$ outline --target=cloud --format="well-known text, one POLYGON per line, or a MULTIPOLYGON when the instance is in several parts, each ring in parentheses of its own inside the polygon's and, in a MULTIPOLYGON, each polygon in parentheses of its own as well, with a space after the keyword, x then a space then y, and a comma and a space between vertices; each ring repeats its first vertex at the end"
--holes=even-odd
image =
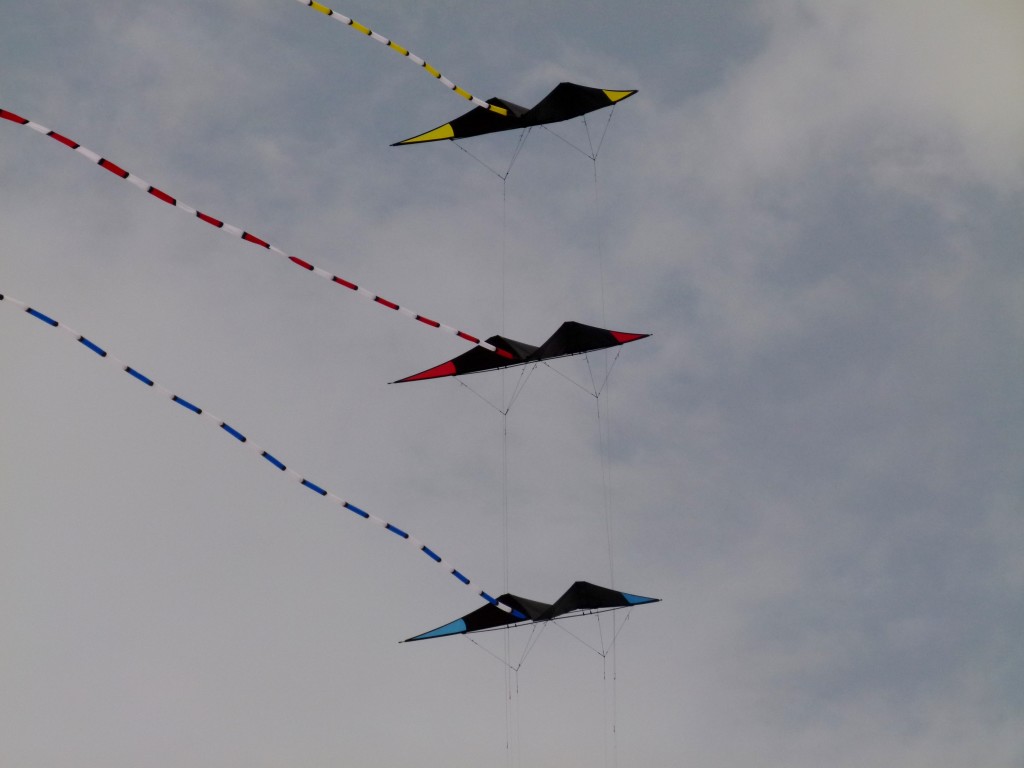
MULTIPOLYGON (((546 600, 577 578, 606 579, 609 513, 617 585, 666 600, 633 612, 622 632, 615 689, 602 659, 551 627, 518 675, 518 755, 542 765, 601 761, 608 752, 610 698, 616 690, 619 760, 650 765, 1012 765, 1019 762, 1020 664, 1020 395, 1022 186, 1021 13, 1014 4, 769 3, 733 5, 537 7, 342 8, 427 57, 462 85, 527 102, 561 77, 642 91, 614 112, 597 166, 550 132, 532 131, 506 185, 452 145, 391 149, 386 144, 458 113, 461 103, 395 55, 301 6, 190 3, 166 9, 86 2, 75 16, 44 0, 4 27, 5 106, 64 132, 181 198, 415 310, 476 333, 540 341, 566 318, 655 335, 621 350, 597 415, 582 358, 537 369, 509 417, 509 495, 502 490, 502 426, 499 377, 386 387, 385 382, 460 353, 462 344, 160 204, 51 141, 5 121, 0 149, 4 286, 246 432, 308 477, 423 538, 492 592, 504 584, 503 500, 509 501, 510 588, 546 600)), ((11 686, 2 739, 8 760, 95 764, 268 762, 478 764, 507 758, 503 667, 468 642, 398 646, 393 641, 473 609, 473 596, 389 538, 287 482, 228 438, 81 351, 73 341, 0 305, 3 358, 3 605, 11 627, 0 674, 11 686)), ((491 138, 465 148, 504 169, 516 137, 491 138)), ((586 128, 566 122, 557 134, 586 145, 586 128)))

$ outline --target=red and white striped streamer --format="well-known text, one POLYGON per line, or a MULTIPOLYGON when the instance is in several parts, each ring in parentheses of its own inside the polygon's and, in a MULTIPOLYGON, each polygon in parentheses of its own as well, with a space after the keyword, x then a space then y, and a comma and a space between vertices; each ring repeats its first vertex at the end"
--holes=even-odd
POLYGON ((67 137, 44 126, 0 107, 0 117, 15 124, 22 125, 38 133, 51 138, 155 198, 231 235, 268 250, 287 259, 296 265, 331 282, 344 287, 384 307, 398 312, 425 325, 456 336, 503 357, 511 358, 510 354, 499 349, 473 335, 422 315, 385 298, 369 290, 319 267, 296 256, 290 255, 279 247, 249 232, 201 211, 181 201, 102 156, 67 137))

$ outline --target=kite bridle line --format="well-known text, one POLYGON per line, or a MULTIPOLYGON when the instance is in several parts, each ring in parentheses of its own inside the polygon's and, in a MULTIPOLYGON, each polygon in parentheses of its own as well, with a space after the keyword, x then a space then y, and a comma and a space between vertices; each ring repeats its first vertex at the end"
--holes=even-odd
POLYGON ((300 267, 329 281, 342 286, 384 307, 398 312, 427 326, 449 333, 508 359, 513 358, 510 354, 468 333, 426 317, 387 299, 369 290, 286 252, 279 247, 240 228, 220 220, 186 204, 71 139, 30 120, 0 107, 0 117, 16 124, 25 126, 42 135, 48 136, 155 198, 227 233, 279 255, 300 267))
POLYGON ((445 77, 435 68, 423 59, 403 47, 354 20, 314 0, 296 0, 301 4, 343 23, 357 31, 371 38, 402 55, 423 69, 447 88, 463 98, 482 108, 502 116, 507 116, 507 110, 501 107, 490 104, 474 96, 445 77))
POLYGON ((159 394, 214 425, 238 442, 243 444, 293 481, 324 497, 329 501, 367 521, 394 534, 410 544, 479 597, 494 606, 518 619, 528 619, 522 613, 500 602, 485 591, 472 586, 471 580, 428 546, 395 525, 365 511, 314 483, 286 465, 271 453, 254 443, 244 434, 203 408, 177 395, 109 353, 97 344, 70 327, 12 297, 0 294, 0 302, 9 304, 36 318, 48 326, 62 330, 105 361, 115 366, 159 394))

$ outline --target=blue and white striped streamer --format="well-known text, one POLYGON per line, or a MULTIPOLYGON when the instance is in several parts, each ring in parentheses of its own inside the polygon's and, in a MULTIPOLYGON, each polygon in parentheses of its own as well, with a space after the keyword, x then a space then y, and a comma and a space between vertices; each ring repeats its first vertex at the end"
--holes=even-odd
POLYGON ((87 349, 107 362, 128 374, 137 381, 180 406, 187 411, 208 421, 235 441, 244 445, 288 478, 342 508, 406 541, 482 599, 518 619, 527 619, 522 613, 500 602, 485 591, 474 586, 468 577, 428 546, 397 526, 363 510, 320 486, 288 466, 279 458, 255 443, 239 430, 200 406, 172 392, 141 372, 111 354, 107 350, 70 327, 17 299, 0 294, 0 301, 16 308, 49 326, 63 331, 87 349))

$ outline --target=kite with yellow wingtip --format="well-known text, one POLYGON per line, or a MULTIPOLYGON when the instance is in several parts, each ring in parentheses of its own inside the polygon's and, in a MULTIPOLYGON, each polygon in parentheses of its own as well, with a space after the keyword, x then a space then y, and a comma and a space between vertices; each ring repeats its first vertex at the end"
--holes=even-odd
POLYGON ((605 107, 612 106, 634 94, 637 90, 609 90, 562 82, 531 109, 495 97, 487 101, 488 109, 477 108, 443 125, 392 145, 398 146, 431 142, 442 140, 456 140, 491 133, 550 124, 582 116, 605 107), (508 111, 505 117, 497 117, 492 110, 496 106, 508 111))

